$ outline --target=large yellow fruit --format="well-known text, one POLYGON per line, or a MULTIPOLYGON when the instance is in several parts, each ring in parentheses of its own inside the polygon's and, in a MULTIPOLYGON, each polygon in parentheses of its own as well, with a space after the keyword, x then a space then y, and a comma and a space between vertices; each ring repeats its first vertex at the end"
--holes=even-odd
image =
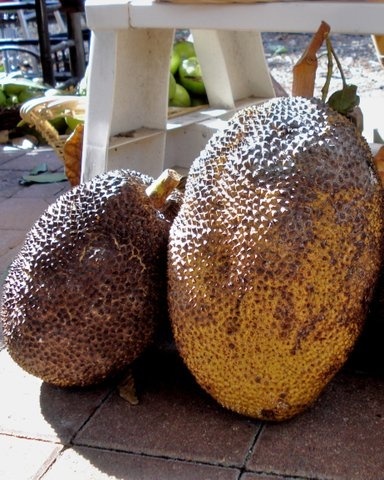
POLYGON ((257 107, 251 107, 237 113, 224 130, 214 135, 201 155, 194 161, 187 181, 184 203, 171 228, 169 247, 169 307, 177 347, 186 364, 201 386, 226 408, 257 418, 271 420, 283 420, 298 414, 314 402, 326 385, 345 362, 361 331, 381 262, 383 231, 383 194, 368 146, 350 121, 318 101, 299 98, 277 98, 257 107))

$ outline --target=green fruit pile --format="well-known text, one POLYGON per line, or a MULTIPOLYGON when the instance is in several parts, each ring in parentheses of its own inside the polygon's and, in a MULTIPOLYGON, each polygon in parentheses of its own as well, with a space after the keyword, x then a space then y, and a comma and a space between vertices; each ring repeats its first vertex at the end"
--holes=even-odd
POLYGON ((33 98, 40 97, 46 89, 46 87, 28 79, 10 78, 5 78, 0 81, 0 108, 4 108, 19 105, 33 98))
POLYGON ((183 40, 175 43, 172 49, 170 61, 170 75, 169 98, 169 106, 176 107, 187 107, 206 104, 208 103, 205 86, 203 81, 201 69, 199 62, 197 58, 193 42, 183 40))
MULTIPOLYGON (((74 94, 70 90, 62 88, 50 88, 50 87, 25 78, 5 77, 0 80, 0 108, 5 109, 5 114, 9 110, 19 107, 26 102, 32 99, 40 99, 44 102, 47 97, 61 97, 65 100, 66 96, 74 94)), ((73 111, 69 116, 66 112, 65 101, 64 101, 62 111, 55 116, 55 112, 50 113, 53 118, 49 119, 50 124, 55 128, 60 135, 67 135, 71 134, 79 123, 84 123, 84 113, 79 113, 75 118, 73 111)), ((23 129, 27 128, 33 131, 39 137, 41 137, 33 126, 29 125, 27 121, 21 119, 15 126, 23 129)), ((86 93, 84 86, 85 81, 82 81, 79 87, 79 96, 86 93)), ((59 110, 56 104, 55 111, 59 110)), ((49 110, 49 106, 45 107, 49 110)))

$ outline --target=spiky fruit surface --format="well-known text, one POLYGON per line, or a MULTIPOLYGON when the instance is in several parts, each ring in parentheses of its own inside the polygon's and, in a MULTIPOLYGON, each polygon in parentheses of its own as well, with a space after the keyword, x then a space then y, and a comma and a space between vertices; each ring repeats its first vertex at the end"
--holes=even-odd
POLYGON ((166 310, 166 253, 170 223, 151 206, 144 191, 153 179, 127 169, 105 173, 69 191, 48 208, 28 234, 23 248, 12 264, 5 282, 1 312, 6 346, 14 360, 28 372, 58 386, 82 386, 100 382, 135 359, 152 340, 156 326, 166 310))
POLYGON ((381 260, 384 216, 382 190, 372 162, 370 149, 350 121, 315 100, 286 97, 272 100, 261 106, 250 107, 237 113, 222 132, 216 134, 193 164, 187 181, 184 202, 171 228, 169 248, 169 300, 171 320, 177 346, 185 362, 201 386, 223 405, 237 412, 261 419, 282 420, 297 414, 310 405, 344 363, 361 330, 381 260))

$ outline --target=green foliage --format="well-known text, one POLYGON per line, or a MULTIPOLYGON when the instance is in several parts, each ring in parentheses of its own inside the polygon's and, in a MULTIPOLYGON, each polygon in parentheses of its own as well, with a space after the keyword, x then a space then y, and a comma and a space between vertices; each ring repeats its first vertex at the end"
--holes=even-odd
POLYGON ((330 96, 327 102, 328 105, 335 110, 344 115, 351 113, 356 106, 358 106, 360 102, 360 98, 357 94, 357 86, 353 85, 344 85, 342 89, 335 92, 330 96))
POLYGON ((360 98, 357 94, 357 85, 348 85, 340 62, 333 47, 330 37, 327 36, 326 40, 328 63, 327 75, 325 83, 322 90, 323 100, 325 101, 327 95, 332 74, 333 74, 333 60, 335 61, 342 79, 342 89, 338 90, 332 94, 331 94, 326 103, 334 110, 346 116, 352 113, 353 109, 358 106, 360 102, 360 98))

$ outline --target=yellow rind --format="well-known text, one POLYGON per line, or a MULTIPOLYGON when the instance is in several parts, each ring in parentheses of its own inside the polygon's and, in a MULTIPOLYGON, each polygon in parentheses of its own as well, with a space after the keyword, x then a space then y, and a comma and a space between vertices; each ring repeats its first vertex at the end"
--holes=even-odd
MULTIPOLYGON (((331 152, 336 144, 337 155, 345 157, 339 162, 339 180, 332 171, 336 164, 334 159, 329 160, 330 180, 326 171, 318 175, 303 164, 287 162, 292 168, 269 184, 262 183, 264 171, 253 181, 241 162, 234 159, 242 140, 242 134, 223 133, 223 138, 216 137, 193 165, 182 208, 171 229, 169 249, 169 302, 172 323, 177 346, 186 364, 200 385, 225 407, 248 416, 269 420, 285 420, 301 412, 315 401, 325 386, 345 362, 361 331, 381 262, 384 212, 381 186, 371 164, 369 149, 349 124, 332 112, 328 116, 320 141, 325 139, 330 128, 331 152), (338 130, 347 129, 346 138, 352 139, 351 147, 337 146, 338 130), (347 170, 346 151, 351 153, 351 171, 347 170), (229 137, 230 144, 225 154, 225 142, 229 137)), ((302 100, 283 100, 291 103, 293 111, 302 107, 302 100)), ((263 112, 247 111, 266 122, 263 112)))

